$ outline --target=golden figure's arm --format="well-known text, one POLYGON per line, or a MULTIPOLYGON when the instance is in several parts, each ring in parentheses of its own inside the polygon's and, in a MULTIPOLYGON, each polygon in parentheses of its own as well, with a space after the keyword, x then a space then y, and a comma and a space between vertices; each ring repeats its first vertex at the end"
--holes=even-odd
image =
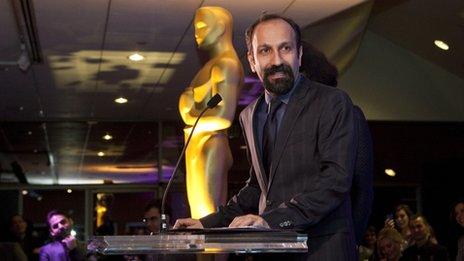
MULTIPOLYGON (((181 96, 179 103, 179 110, 186 125, 193 125, 200 112, 205 108, 209 99, 217 93, 221 95, 223 99, 215 108, 208 110, 200 121, 197 128, 207 130, 219 130, 229 128, 234 117, 237 98, 239 94, 243 79, 243 70, 239 60, 234 57, 227 57, 218 59, 215 64, 211 66, 211 70, 206 70, 199 73, 209 73, 207 82, 199 86, 188 87, 181 96)), ((194 86, 195 80, 191 83, 194 86)))

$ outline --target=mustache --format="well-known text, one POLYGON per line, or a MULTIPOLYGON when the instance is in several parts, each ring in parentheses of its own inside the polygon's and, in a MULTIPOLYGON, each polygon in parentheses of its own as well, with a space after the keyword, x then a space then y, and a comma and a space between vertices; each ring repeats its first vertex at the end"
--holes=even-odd
POLYGON ((264 71, 264 75, 266 78, 270 75, 281 72, 289 76, 293 74, 291 67, 285 64, 281 64, 279 65, 272 65, 272 66, 265 69, 264 71))

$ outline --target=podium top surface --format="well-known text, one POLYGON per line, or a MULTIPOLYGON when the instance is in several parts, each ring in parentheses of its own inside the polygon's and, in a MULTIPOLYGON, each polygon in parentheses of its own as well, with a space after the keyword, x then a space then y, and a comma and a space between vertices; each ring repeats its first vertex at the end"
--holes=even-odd
POLYGON ((146 236, 98 236, 89 240, 88 247, 89 251, 106 255, 127 254, 171 254, 194 253, 277 253, 308 252, 307 239, 307 235, 303 234, 299 234, 293 231, 254 229, 235 229, 217 228, 219 229, 181 230, 169 231, 165 233, 146 236))

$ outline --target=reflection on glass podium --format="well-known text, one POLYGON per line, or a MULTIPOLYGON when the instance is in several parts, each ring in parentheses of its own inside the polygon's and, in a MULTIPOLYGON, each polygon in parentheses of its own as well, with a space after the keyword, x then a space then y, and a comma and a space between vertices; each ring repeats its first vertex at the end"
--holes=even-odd
POLYGON ((98 236, 89 240, 88 247, 89 252, 107 255, 134 254, 174 254, 197 253, 296 253, 308 251, 307 240, 307 235, 298 233, 293 231, 283 231, 279 230, 240 228, 236 229, 222 228, 193 230, 192 229, 172 230, 165 233, 147 236, 98 236))

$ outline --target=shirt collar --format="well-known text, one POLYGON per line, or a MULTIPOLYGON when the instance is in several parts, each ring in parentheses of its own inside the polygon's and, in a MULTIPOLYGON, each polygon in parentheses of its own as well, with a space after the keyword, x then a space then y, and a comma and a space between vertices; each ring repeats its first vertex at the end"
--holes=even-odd
MULTIPOLYGON (((294 85, 290 91, 286 94, 278 96, 276 97, 279 99, 284 103, 287 105, 293 92, 295 91, 296 87, 301 79, 301 74, 298 74, 298 76, 294 83, 294 85)), ((265 98, 266 104, 270 104, 269 103, 274 96, 266 90, 265 91, 265 98)))

